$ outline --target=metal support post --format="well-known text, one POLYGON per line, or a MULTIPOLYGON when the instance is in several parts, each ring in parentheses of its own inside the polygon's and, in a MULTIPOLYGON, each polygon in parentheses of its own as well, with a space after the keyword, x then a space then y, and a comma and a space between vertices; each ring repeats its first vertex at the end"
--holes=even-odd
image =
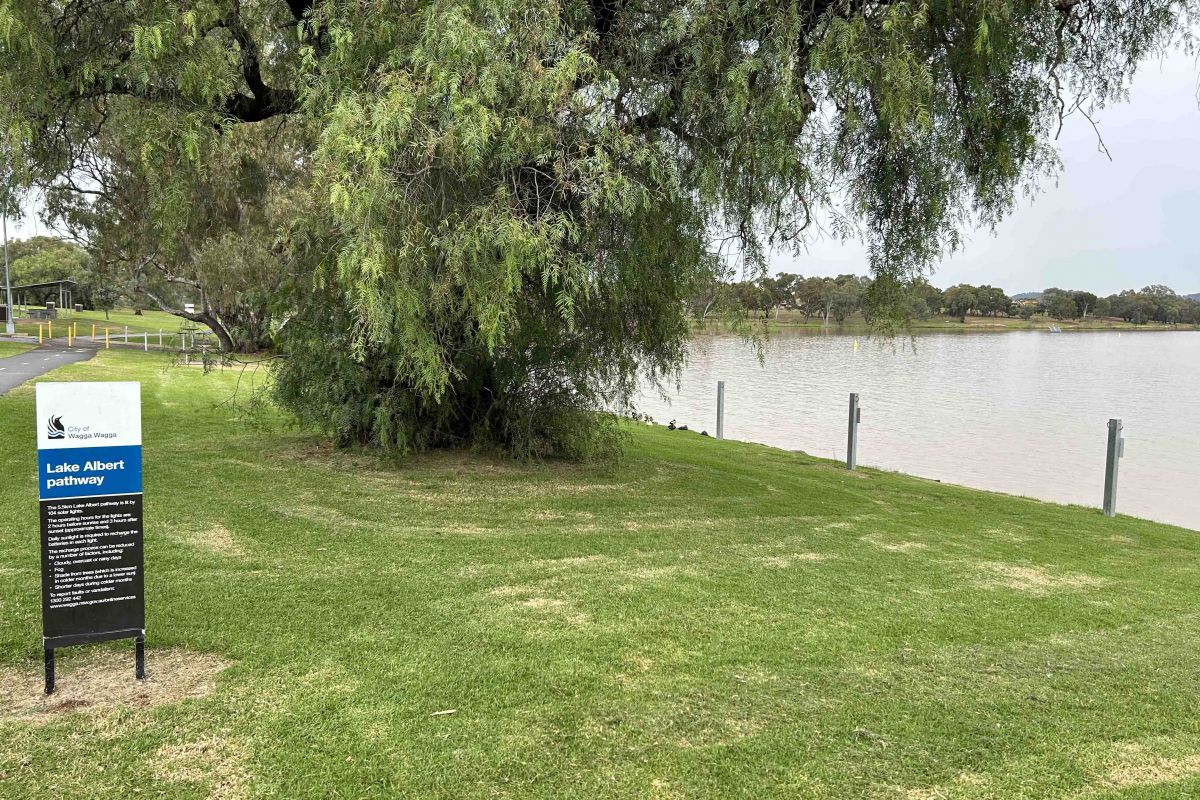
POLYGON ((859 395, 852 392, 849 396, 848 431, 846 465, 848 470, 855 471, 857 464, 857 452, 858 426, 861 421, 861 409, 859 405, 859 395))
POLYGON ((717 409, 716 432, 716 438, 719 440, 724 438, 724 413, 725 385, 724 381, 718 381, 717 388, 717 409))
POLYGON ((1104 514, 1110 517, 1115 516, 1119 460, 1123 456, 1124 442, 1122 435, 1123 425, 1121 419, 1109 419, 1108 425, 1107 452, 1104 491, 1104 514))

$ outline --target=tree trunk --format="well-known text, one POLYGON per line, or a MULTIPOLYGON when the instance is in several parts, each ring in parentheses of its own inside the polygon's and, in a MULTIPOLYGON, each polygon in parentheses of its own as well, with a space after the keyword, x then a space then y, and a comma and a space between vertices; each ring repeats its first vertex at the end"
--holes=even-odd
POLYGON ((206 311, 193 316, 195 321, 201 322, 208 326, 215 334, 220 342, 222 352, 229 353, 233 353, 237 349, 231 336, 226 329, 216 317, 210 311, 206 311))
POLYGON ((187 320, 201 323, 209 327, 217 337, 221 345, 222 352, 231 353, 237 351, 232 337, 218 317, 206 304, 200 313, 191 313, 179 308, 172 307, 152 292, 144 288, 139 288, 140 292, 155 302, 162 311, 187 320))

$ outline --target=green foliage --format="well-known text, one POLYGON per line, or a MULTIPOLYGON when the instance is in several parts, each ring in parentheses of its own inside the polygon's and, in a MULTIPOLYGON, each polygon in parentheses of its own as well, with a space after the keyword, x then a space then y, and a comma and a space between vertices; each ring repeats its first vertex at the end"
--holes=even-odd
POLYGON ((964 284, 960 284, 949 288, 944 292, 944 303, 948 313, 963 320, 970 311, 976 306, 977 296, 974 287, 964 284))
POLYGON ((39 283, 65 279, 82 280, 89 269, 89 258, 85 250, 74 243, 53 237, 38 236, 27 239, 9 241, 8 254, 13 285, 39 283))
MULTIPOLYGON (((605 0, 437 0, 409 6, 312 0, 101 1, 87 4, 0 0, 0 123, 4 150, 22 183, 75 191, 78 166, 107 146, 119 150, 91 164, 122 164, 142 187, 146 239, 174 255, 186 249, 209 216, 202 189, 226 168, 222 155, 231 131, 285 115, 313 137, 297 157, 310 197, 294 209, 286 284, 270 287, 288 319, 279 376, 283 400, 308 419, 353 440, 400 451, 444 444, 493 442, 521 452, 572 452, 578 426, 550 422, 626 407, 640 374, 652 383, 670 377, 686 353, 688 302, 727 273, 730 252, 749 275, 762 275, 770 247, 803 248, 816 218, 829 219, 835 235, 863 235, 880 290, 863 305, 874 319, 893 319, 910 283, 973 222, 993 222, 1058 161, 1051 140, 1067 103, 1103 104, 1123 96, 1136 63, 1186 33, 1194 0, 1076 3, 1069 0, 931 0, 883 3, 618 3, 605 0)), ((822 297, 823 316, 840 318, 862 303, 861 289, 845 284, 822 297)), ((238 226, 218 214, 213 226, 238 226)))
POLYGON ((1134 324, 1144 324, 1150 322, 1156 322, 1174 324, 1200 324, 1200 300, 1179 296, 1170 288, 1159 285, 1145 287, 1139 291, 1127 290, 1097 301, 1097 306, 1106 305, 1108 312, 1134 324))
MULTIPOLYGON (((88 308, 111 308, 120 293, 97 267, 96 261, 86 249, 74 242, 50 236, 37 236, 8 242, 12 285, 25 285, 69 279, 76 281, 71 300, 88 308)), ((35 295, 29 299, 41 301, 41 297, 35 295)), ((47 289, 46 296, 55 294, 47 289)))
POLYGON ((1056 319, 1074 319, 1080 316, 1079 310, 1072 294, 1055 288, 1045 290, 1041 302, 1042 307, 1047 315, 1056 319))

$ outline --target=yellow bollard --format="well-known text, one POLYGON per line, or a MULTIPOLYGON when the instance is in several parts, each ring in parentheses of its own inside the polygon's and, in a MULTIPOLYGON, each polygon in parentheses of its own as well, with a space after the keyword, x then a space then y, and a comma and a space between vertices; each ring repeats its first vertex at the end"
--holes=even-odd
POLYGON ((92 332, 91 337, 93 341, 96 339, 96 325, 94 322, 92 325, 92 332))
POLYGON ((46 338, 53 339, 53 333, 52 320, 48 320, 47 324, 48 334, 46 338))
POLYGON ((109 349, 110 345, 109 340, 109 330, 106 326, 105 331, 105 350, 109 349))
POLYGON ((43 335, 44 327, 42 323, 38 323, 38 342, 40 346, 43 342, 43 335))
POLYGON ((67 333, 67 339, 68 347, 72 347, 72 335, 73 337, 72 327, 68 324, 67 333))

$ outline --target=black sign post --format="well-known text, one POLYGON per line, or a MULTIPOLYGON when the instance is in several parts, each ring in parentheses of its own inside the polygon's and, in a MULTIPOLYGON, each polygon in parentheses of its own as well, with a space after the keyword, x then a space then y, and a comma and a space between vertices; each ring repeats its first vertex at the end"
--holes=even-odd
POLYGON ((55 689, 55 650, 60 647, 125 638, 136 639, 136 678, 143 679, 145 630, 140 408, 140 385, 135 383, 41 383, 36 386, 39 429, 39 474, 43 640, 46 694, 55 689))

